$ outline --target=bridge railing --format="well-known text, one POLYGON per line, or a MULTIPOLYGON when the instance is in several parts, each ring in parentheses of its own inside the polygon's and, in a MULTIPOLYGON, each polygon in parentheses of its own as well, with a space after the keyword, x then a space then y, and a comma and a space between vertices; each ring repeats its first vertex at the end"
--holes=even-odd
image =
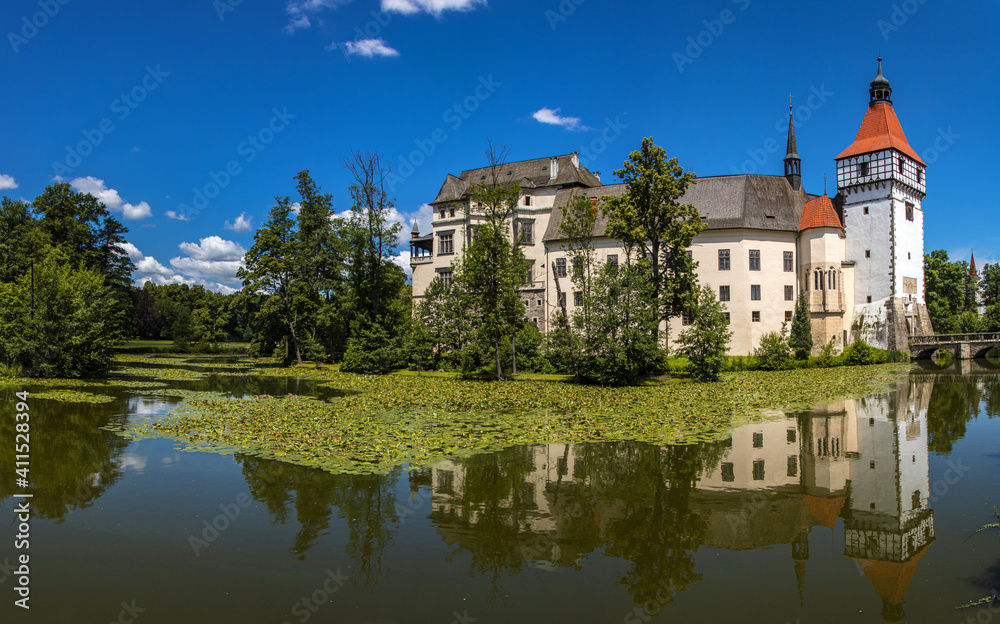
POLYGON ((980 334, 957 334, 914 336, 909 337, 909 343, 912 345, 927 345, 951 343, 982 342, 1000 342, 1000 333, 982 333, 980 334))

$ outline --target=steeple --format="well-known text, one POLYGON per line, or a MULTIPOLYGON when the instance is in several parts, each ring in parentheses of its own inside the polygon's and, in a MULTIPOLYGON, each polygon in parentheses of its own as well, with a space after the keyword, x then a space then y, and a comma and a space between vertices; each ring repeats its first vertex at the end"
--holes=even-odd
POLYGON ((870 106, 880 102, 886 102, 891 105, 892 104, 891 95, 892 90, 889 82, 884 76, 882 72, 882 57, 878 57, 878 73, 876 77, 870 84, 870 106))
POLYGON ((974 276, 978 278, 978 272, 976 266, 974 255, 974 250, 971 254, 970 263, 970 267, 969 271, 970 275, 974 276))
POLYGON ((790 102, 789 109, 789 124, 787 146, 787 152, 784 159, 785 167, 785 175, 792 187, 793 191, 798 192, 801 188, 801 160, 797 152, 797 146, 792 111, 792 105, 790 102))

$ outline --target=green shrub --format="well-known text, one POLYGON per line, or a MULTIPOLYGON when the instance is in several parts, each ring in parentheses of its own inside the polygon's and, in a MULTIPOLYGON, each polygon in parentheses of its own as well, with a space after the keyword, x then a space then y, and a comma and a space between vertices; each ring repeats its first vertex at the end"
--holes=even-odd
POLYGON ((872 347, 859 338, 845 349, 843 355, 843 359, 847 365, 869 365, 877 363, 878 357, 878 349, 872 347))
POLYGON ((792 355, 785 338, 784 333, 768 332, 762 336, 759 344, 754 353, 759 369, 772 371, 792 368, 792 355))
POLYGON ((365 374, 385 374, 397 367, 401 356, 401 350, 398 337, 393 338, 379 323, 373 323, 369 328, 363 328, 357 325, 347 344, 347 349, 341 367, 341 371, 365 374))

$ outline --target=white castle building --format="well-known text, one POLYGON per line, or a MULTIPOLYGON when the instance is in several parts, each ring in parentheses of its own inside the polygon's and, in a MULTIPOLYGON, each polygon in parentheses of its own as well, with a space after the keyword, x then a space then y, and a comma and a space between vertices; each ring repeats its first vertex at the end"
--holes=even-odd
MULTIPOLYGON (((877 77, 870 83, 870 103, 854 142, 837 156, 837 195, 811 194, 804 190, 791 111, 783 175, 736 175, 699 177, 679 201, 696 207, 706 228, 690 245, 700 284, 712 286, 727 309, 733 334, 729 353, 739 356, 751 353, 764 333, 779 331, 783 323, 791 321, 798 292, 805 291, 809 300, 815 351, 833 339, 838 349, 859 338, 881 348, 907 349, 907 335, 933 334, 924 299, 922 202, 926 191, 925 164, 908 143, 892 105, 890 83, 882 74, 880 57, 877 77)), ((512 229, 528 260, 527 283, 522 292, 529 318, 544 331, 560 305, 560 292, 571 315, 577 302, 562 224, 564 210, 576 196, 596 201, 625 193, 625 184, 602 185, 600 177, 582 166, 575 154, 503 164, 499 182, 518 184, 522 193, 512 229)), ((453 263, 483 217, 471 203, 472 185, 486 182, 493 172, 487 167, 448 176, 431 205, 435 211, 431 232, 423 235, 414 227, 411 242, 414 301, 419 301, 434 278, 450 282, 453 263)), ((601 213, 594 228, 594 245, 598 261, 616 262, 625 257, 621 242, 603 235, 608 218, 601 213)), ((670 319, 668 346, 683 329, 684 319, 670 319)))

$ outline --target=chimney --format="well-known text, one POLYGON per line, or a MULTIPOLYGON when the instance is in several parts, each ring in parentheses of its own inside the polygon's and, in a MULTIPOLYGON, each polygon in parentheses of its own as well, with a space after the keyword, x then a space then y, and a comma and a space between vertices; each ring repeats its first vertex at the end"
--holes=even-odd
POLYGON ((574 151, 571 155, 571 161, 575 169, 579 170, 580 168, 579 153, 574 151))
POLYGON ((558 176, 559 165, 557 157, 551 157, 549 169, 550 169, 550 180, 556 180, 558 176))

